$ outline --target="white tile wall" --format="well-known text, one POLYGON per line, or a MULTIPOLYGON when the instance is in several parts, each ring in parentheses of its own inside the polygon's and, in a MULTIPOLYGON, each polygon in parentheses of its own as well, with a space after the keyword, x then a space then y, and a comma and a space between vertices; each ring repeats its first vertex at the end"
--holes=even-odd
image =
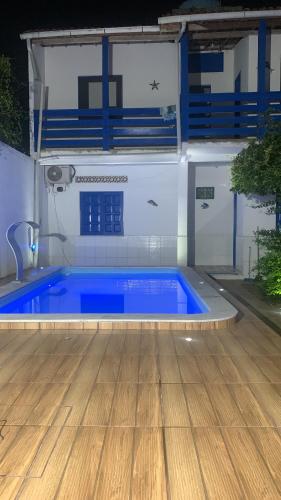
POLYGON ((74 266, 173 266, 177 265, 177 250, 178 238, 175 236, 153 236, 109 237, 82 237, 72 236, 64 243, 54 239, 50 242, 51 248, 51 265, 65 265, 70 264, 74 266))

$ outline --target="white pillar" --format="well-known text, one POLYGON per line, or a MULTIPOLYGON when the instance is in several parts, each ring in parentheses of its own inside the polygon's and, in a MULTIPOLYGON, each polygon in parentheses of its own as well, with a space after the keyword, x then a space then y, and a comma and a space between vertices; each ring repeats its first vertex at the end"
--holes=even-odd
POLYGON ((179 161, 178 166, 178 217, 177 240, 177 264, 181 266, 187 266, 187 205, 188 183, 188 161, 186 157, 182 156, 179 161))

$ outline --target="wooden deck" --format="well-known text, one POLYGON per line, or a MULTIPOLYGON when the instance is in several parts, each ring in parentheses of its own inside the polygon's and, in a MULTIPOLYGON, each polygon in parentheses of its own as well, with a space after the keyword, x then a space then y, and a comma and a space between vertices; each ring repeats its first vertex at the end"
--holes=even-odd
POLYGON ((239 304, 244 315, 239 322, 228 330, 203 332, 165 331, 87 331, 0 331, 0 430, 0 498, 4 500, 15 499, 37 500, 54 499, 138 500, 239 499, 281 499, 281 338, 239 304))

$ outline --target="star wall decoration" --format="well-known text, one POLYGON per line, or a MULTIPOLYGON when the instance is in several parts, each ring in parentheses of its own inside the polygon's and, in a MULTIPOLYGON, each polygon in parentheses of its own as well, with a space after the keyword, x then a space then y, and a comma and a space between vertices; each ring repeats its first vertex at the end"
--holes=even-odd
POLYGON ((157 89, 155 90, 159 90, 159 87, 160 83, 158 82, 156 82, 155 78, 153 82, 149 84, 152 88, 152 90, 157 89))

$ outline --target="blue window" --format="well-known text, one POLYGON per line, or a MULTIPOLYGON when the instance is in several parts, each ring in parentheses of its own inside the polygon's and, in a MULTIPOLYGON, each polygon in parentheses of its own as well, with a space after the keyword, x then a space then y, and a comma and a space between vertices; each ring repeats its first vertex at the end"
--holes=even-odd
POLYGON ((115 192, 80 192, 80 235, 123 235, 123 192, 115 192))
POLYGON ((189 55, 189 72, 191 73, 224 72, 224 52, 218 53, 210 53, 193 53, 189 55))

